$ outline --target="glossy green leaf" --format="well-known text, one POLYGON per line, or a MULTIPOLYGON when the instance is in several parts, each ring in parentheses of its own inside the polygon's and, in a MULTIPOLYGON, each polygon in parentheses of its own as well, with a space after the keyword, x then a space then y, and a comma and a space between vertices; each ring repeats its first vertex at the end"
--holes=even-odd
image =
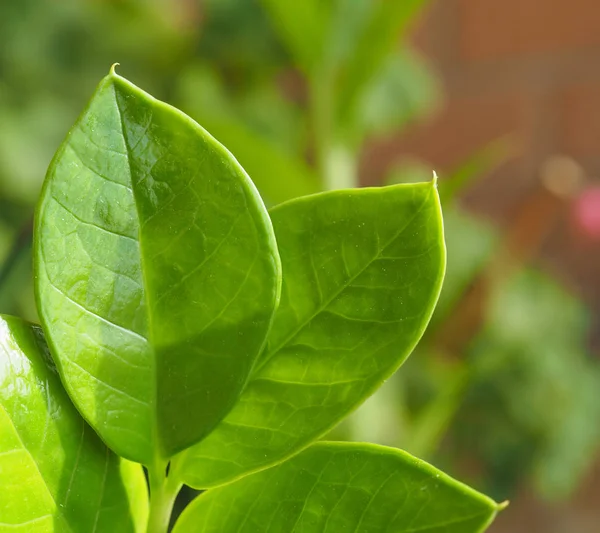
POLYGON ((445 252, 439 200, 434 182, 369 189, 339 190, 290 201, 270 210, 279 246, 284 276, 281 300, 266 347, 239 402, 212 434, 175 460, 175 472, 189 485, 205 489, 274 464, 295 453, 325 432, 374 392, 403 362, 419 340, 430 318, 439 294, 445 266, 445 252))
POLYGON ((426 463, 398 450, 372 445, 351 443, 320 443, 309 448, 294 458, 280 465, 201 495, 183 512, 173 533, 252 533, 256 532, 325 533, 351 532, 366 533, 480 533, 488 527, 501 507, 490 499, 447 476, 426 463))
POLYGON ((183 113, 151 97, 112 71, 101 83, 91 101, 59 149, 49 169, 37 215, 35 245, 36 289, 41 320, 66 388, 83 415, 117 454, 145 464, 166 458, 203 438, 233 406, 265 341, 279 293, 280 267, 271 221, 253 184, 230 153, 183 113))
POLYGON ((55 533, 104 532, 117 533, 140 532, 144 530, 147 513, 147 494, 145 478, 141 467, 117 457, 100 440, 75 409, 62 386, 39 327, 30 325, 17 318, 0 316, 0 532, 55 533))

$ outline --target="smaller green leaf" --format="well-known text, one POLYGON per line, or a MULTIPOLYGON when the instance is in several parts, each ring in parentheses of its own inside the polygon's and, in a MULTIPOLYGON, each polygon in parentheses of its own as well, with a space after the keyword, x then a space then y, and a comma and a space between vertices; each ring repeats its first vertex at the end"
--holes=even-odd
POLYGON ((253 533, 257 531, 274 532, 330 533, 345 532, 378 533, 480 533, 488 527, 502 507, 483 495, 456 481, 429 465, 399 450, 374 445, 351 443, 320 443, 309 448, 291 460, 270 469, 201 495, 184 511, 174 529, 174 533, 253 533))
POLYGON ((434 182, 380 188, 339 190, 287 202, 270 210, 282 261, 283 277, 282 296, 267 343, 237 404, 211 434, 174 460, 173 471, 187 484, 197 488, 213 487, 274 464, 296 453, 322 435, 374 392, 406 359, 422 335, 437 302, 445 266, 445 254, 440 206, 434 182))
POLYGON ((108 449, 80 416, 64 391, 39 328, 16 318, 0 316, 0 532, 55 532, 66 533, 95 532, 126 533, 143 531, 148 511, 146 483, 141 467, 119 458, 108 449))

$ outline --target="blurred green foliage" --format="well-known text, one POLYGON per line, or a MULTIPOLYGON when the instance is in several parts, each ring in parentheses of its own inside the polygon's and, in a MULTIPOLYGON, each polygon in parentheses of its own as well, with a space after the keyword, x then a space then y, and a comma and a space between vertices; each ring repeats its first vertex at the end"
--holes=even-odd
MULTIPOLYGON (((408 43, 406 32, 428 2, 421 0, 203 0, 5 0, 0 3, 0 262, 0 310, 35 319, 29 263, 31 215, 49 160, 98 81, 117 60, 126 76, 193 116, 240 160, 270 205, 327 188, 358 186, 358 165, 364 145, 375 138, 394 133, 433 112, 442 97, 437 77, 408 43)), ((547 276, 528 269, 496 288, 484 312, 485 324, 463 353, 450 360, 438 353, 432 338, 456 309, 457 302, 486 265, 500 240, 497 230, 465 213, 455 202, 456 195, 508 153, 505 140, 484 148, 441 182, 448 249, 448 270, 442 298, 426 339, 399 374, 334 434, 398 445, 443 464, 451 473, 467 463, 479 487, 502 499, 510 496, 525 477, 547 498, 565 497, 576 487, 598 450, 600 370, 586 350, 587 314, 578 301, 547 276)), ((390 182, 431 179, 430 164, 398 155, 398 164, 389 170, 390 182)))

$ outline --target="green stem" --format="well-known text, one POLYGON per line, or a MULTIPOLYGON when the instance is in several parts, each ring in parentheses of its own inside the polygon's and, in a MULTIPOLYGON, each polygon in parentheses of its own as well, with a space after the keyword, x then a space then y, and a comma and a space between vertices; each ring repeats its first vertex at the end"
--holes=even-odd
POLYGON ((172 479, 166 476, 166 463, 158 463, 152 468, 148 469, 150 492, 150 509, 148 522, 147 533, 167 533, 174 503, 182 485, 181 483, 173 482, 172 479))
POLYGON ((333 100, 333 82, 331 74, 327 68, 323 68, 321 73, 310 80, 310 113, 314 137, 316 161, 317 167, 323 186, 326 190, 333 190, 345 188, 352 188, 358 186, 357 171, 357 160, 356 151, 336 138, 335 118, 333 100))
POLYGON ((316 76, 309 82, 310 96, 309 106, 314 138, 314 146, 317 169, 324 188, 328 190, 332 188, 330 181, 328 160, 331 147, 331 117, 332 113, 331 106, 329 85, 325 75, 321 74, 316 76))

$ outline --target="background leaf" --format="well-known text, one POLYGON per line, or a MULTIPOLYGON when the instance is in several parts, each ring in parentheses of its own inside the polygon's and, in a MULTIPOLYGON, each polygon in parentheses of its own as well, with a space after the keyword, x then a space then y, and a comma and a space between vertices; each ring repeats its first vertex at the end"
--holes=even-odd
POLYGON ((427 464, 399 450, 364 444, 321 443, 310 447, 294 458, 280 465, 201 495, 185 510, 175 527, 174 533, 247 533, 259 531, 278 531, 312 533, 358 532, 363 533, 475 533, 482 532, 491 523, 500 507, 488 498, 459 483, 427 464))
POLYGON ((329 192, 288 202, 270 210, 281 254, 284 277, 281 300, 266 347, 238 404, 211 435, 176 459, 174 470, 188 485, 204 488, 220 484, 288 457, 324 433, 370 395, 392 374, 411 352, 425 329, 437 300, 443 276, 445 261, 440 208, 434 183, 329 192))
MULTIPOLYGON (((382 64, 380 70, 365 87, 359 100, 356 111, 356 116, 353 120, 355 130, 363 136, 368 135, 383 135, 391 133, 401 124, 405 124, 433 111, 440 98, 440 91, 436 77, 425 65, 422 60, 416 53, 406 49, 389 56, 382 64)), ((432 170, 428 168, 429 175, 432 170)))
POLYGON ((229 152, 184 114, 156 100, 114 73, 103 79, 89 105, 67 137, 50 167, 37 215, 35 253, 39 313, 68 391, 82 413, 108 444, 122 456, 149 465, 158 457, 166 458, 203 438, 232 407, 263 344, 279 294, 280 266, 270 220, 255 187, 229 152))
POLYGON ((144 531, 148 509, 146 483, 141 467, 120 459, 105 446, 72 405, 60 382, 39 328, 16 318, 0 316, 0 495, 0 531, 47 532, 76 533, 84 531, 123 533, 144 531))
POLYGON ((363 92, 369 85, 372 79, 378 74, 390 52, 401 39, 403 32, 427 0, 406 0, 402 1, 384 0, 379 2, 368 24, 357 39, 353 54, 348 58, 347 69, 341 79, 337 110, 341 123, 348 123, 348 119, 354 115, 357 106, 363 92))
POLYGON ((279 34, 297 63, 302 68, 306 74, 310 75, 323 54, 323 49, 327 33, 327 27, 331 13, 331 7, 329 2, 321 0, 304 0, 300 2, 290 2, 286 0, 261 0, 279 34))

